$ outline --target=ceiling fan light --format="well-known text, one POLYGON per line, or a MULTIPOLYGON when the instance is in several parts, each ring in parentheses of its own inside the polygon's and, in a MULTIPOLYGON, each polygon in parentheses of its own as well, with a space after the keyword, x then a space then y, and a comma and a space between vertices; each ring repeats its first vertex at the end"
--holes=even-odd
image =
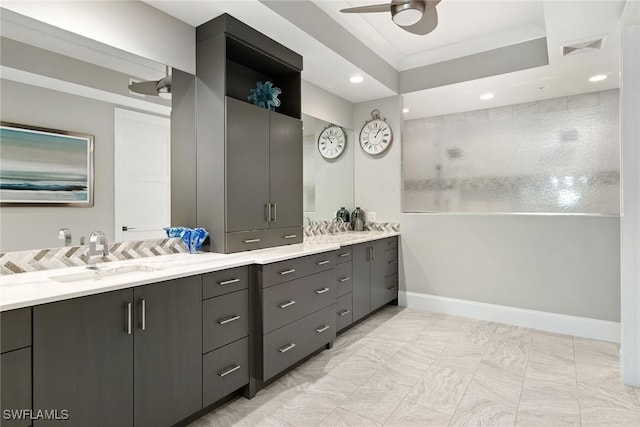
POLYGON ((411 26, 417 23, 422 19, 424 11, 424 2, 420 1, 410 1, 400 4, 392 4, 391 7, 392 19, 396 25, 403 27, 411 26))

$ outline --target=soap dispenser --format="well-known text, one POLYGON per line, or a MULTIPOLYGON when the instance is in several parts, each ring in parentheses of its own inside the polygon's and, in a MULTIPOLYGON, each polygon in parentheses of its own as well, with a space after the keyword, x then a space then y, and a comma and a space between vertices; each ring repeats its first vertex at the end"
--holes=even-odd
POLYGON ((356 209, 352 212, 351 219, 351 226, 354 231, 364 231, 364 229, 366 218, 365 213, 360 207, 356 207, 356 209))
POLYGON ((341 219, 344 224, 345 222, 345 224, 350 222, 350 214, 348 210, 344 207, 342 207, 337 211, 336 216, 336 218, 341 219))

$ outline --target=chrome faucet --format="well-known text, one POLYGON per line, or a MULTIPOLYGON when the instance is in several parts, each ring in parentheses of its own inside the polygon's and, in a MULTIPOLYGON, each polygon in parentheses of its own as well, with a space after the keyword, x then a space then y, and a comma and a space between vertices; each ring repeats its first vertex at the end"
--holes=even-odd
POLYGON ((71 237, 71 233, 70 229, 66 228, 61 228, 59 231, 58 238, 59 240, 63 240, 64 242, 64 246, 71 246, 71 242, 72 238, 71 237))
POLYGON ((100 231, 95 231, 91 233, 89 240, 89 248, 87 258, 88 269, 97 269, 96 264, 96 259, 92 256, 105 256, 109 255, 108 243, 106 237, 104 233, 100 231))
POLYGON ((331 222, 329 229, 329 233, 332 234, 336 234, 337 231, 339 231, 339 224, 345 223, 343 219, 339 217, 334 217, 331 222))

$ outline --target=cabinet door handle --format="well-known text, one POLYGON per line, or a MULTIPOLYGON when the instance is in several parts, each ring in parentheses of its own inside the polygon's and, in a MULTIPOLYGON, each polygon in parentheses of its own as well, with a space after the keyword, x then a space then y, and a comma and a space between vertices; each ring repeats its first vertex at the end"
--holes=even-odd
POLYGON ((387 263, 390 264, 395 264, 396 262, 396 260, 391 260, 387 263))
POLYGON ((129 301, 126 304, 126 333, 130 335, 132 334, 132 305, 129 301))
POLYGON ((218 372, 218 374, 220 377, 224 377, 240 369, 240 365, 236 365, 232 367, 227 369, 220 372, 218 372))
POLYGON ((236 278, 228 280, 219 282, 217 283, 222 286, 223 286, 231 284, 240 282, 240 280, 239 278, 236 278))
POLYGON ((293 269, 290 269, 286 270, 279 272, 280 275, 287 275, 295 272, 297 270, 293 269))
POLYGON ((290 350, 297 346, 296 345, 295 343, 291 343, 277 350, 281 353, 285 353, 290 350))
POLYGON ((319 289, 314 292, 317 294, 323 294, 331 290, 329 289, 331 288, 324 287, 326 288, 319 289))
POLYGON ((325 325, 315 330, 317 334, 318 333, 321 333, 329 329, 330 329, 330 325, 325 325))
POLYGON ((340 254, 339 253, 339 257, 346 257, 350 255, 350 253, 348 252, 340 254))
POLYGON ((395 285, 387 287, 388 290, 392 290, 397 288, 397 285, 395 285))
POLYGON ((278 304, 279 308, 284 309, 291 306, 295 304, 296 302, 295 300, 291 300, 289 301, 284 303, 278 304))
POLYGON ((271 203, 267 203, 263 206, 265 207, 265 212, 264 210, 265 216, 265 221, 270 222, 271 222, 271 203))
POLYGON ((253 239, 249 239, 245 240, 242 241, 247 244, 250 243, 256 243, 261 241, 261 239, 257 238, 253 239))
POLYGON ((219 320, 217 323, 221 324, 219 325, 224 325, 226 324, 234 321, 240 319, 240 316, 238 315, 234 315, 225 319, 219 320))
POLYGON ((330 260, 325 260, 317 262, 317 264, 318 266, 325 265, 330 263, 330 260))
POLYGON ((347 309, 343 310, 337 313, 340 316, 344 316, 350 313, 350 310, 345 310, 347 309))
POLYGON ((143 300, 140 300, 141 318, 140 326, 141 330, 146 330, 146 303, 145 299, 141 299, 143 300))
POLYGON ((272 203, 271 206, 273 211, 273 215, 271 216, 271 220, 272 222, 276 222, 277 220, 277 205, 276 203, 272 203))
POLYGON ((346 277, 340 278, 337 280, 341 283, 343 283, 349 281, 351 278, 347 276, 346 277))
POLYGON ((374 261, 375 259, 375 249, 374 247, 370 247, 371 253, 371 261, 374 261))
POLYGON ((297 235, 295 234, 292 234, 288 235, 284 235, 283 238, 286 239, 292 239, 297 237, 297 235))

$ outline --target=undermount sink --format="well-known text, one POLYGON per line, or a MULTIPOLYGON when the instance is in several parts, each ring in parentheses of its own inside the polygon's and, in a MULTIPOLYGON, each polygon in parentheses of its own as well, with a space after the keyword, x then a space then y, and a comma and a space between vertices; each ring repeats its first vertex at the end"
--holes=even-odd
POLYGON ((99 280, 103 278, 133 273, 148 272, 152 272, 162 270, 162 268, 141 264, 134 264, 132 265, 128 265, 110 268, 90 269, 78 272, 49 277, 50 279, 61 283, 65 283, 88 280, 99 280))

